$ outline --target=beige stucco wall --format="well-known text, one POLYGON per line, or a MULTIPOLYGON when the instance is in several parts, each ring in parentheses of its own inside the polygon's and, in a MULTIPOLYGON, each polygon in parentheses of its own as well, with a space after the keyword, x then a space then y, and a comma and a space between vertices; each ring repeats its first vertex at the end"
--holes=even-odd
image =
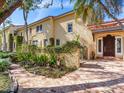
MULTIPOLYGON (((12 25, 13 26, 11 26, 5 30, 6 38, 7 47, 7 51, 9 51, 9 34, 10 34, 14 35, 14 31, 15 31, 17 27, 16 27, 12 25)), ((3 32, 1 33, 2 35, 2 44, 3 45, 3 36, 3 32)), ((1 50, 2 48, 4 46, 2 46, 1 46, 1 50)))
MULTIPOLYGON (((29 41, 38 40, 39 44, 37 45, 40 47, 44 47, 44 39, 48 39, 52 37, 56 38, 55 39, 55 45, 56 43, 56 39, 60 39, 60 44, 63 45, 67 41, 76 40, 79 36, 79 40, 81 44, 87 46, 88 48, 88 55, 90 59, 91 51, 94 51, 94 45, 92 33, 87 27, 87 26, 84 25, 81 19, 77 19, 77 22, 75 19, 75 14, 73 13, 67 13, 69 14, 65 14, 60 16, 54 17, 50 17, 42 21, 42 20, 31 24, 29 25, 29 29, 31 28, 32 30, 32 34, 29 33, 29 41), (68 23, 72 23, 73 25, 73 32, 69 33, 68 31, 67 33, 67 25, 68 23), (36 27, 42 24, 43 30, 43 32, 37 33, 36 31, 36 27), (47 34, 45 33, 46 31, 47 33, 47 34)), ((18 35, 21 35, 22 32, 24 37, 25 35, 25 33, 24 28, 19 30, 18 31, 18 35)))
POLYGON ((58 18, 55 19, 55 37, 56 39, 60 39, 61 45, 65 43, 66 43, 66 41, 76 40, 79 35, 79 39, 82 45, 84 45, 88 47, 88 55, 91 55, 91 51, 94 51, 94 47, 95 49, 94 45, 92 32, 87 28, 88 27, 84 25, 81 19, 78 19, 76 22, 74 14, 69 14, 69 15, 58 18), (73 25, 73 32, 68 32, 67 29, 67 25, 68 23, 72 23, 73 25))
MULTIPOLYGON (((29 43, 30 41, 33 42, 33 40, 38 40, 38 46, 40 47, 44 47, 44 39, 48 39, 52 37, 53 36, 53 32, 52 21, 51 20, 53 19, 49 18, 47 20, 39 22, 35 24, 29 25, 28 29, 29 28, 30 29, 31 28, 32 29, 32 33, 29 32, 28 35, 29 39, 29 43), (41 25, 42 23, 42 31, 40 32, 36 32, 36 27, 41 25)), ((26 34, 25 33, 24 28, 19 30, 18 31, 18 35, 22 35, 20 34, 23 33, 24 38, 26 34)))

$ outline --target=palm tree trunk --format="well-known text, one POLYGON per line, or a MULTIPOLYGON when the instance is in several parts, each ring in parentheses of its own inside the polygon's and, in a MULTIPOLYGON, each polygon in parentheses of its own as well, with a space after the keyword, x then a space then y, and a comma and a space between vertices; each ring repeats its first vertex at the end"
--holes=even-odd
POLYGON ((27 20, 28 16, 28 12, 26 12, 23 8, 23 15, 25 23, 25 44, 28 44, 28 24, 27 20))
POLYGON ((5 51, 7 51, 7 47, 6 38, 5 27, 5 23, 3 23, 3 51, 7 52, 5 51))

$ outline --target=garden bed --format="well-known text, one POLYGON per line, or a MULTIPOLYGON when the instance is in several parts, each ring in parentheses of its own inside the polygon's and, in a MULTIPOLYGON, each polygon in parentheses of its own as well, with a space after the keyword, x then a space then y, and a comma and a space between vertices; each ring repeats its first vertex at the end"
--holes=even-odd
POLYGON ((60 78, 65 75, 65 74, 70 73, 76 70, 76 68, 72 68, 62 67, 48 67, 34 66, 35 67, 26 66, 25 68, 27 71, 36 75, 41 75, 51 78, 60 78))
POLYGON ((0 93, 8 93, 9 89, 10 89, 11 79, 10 80, 9 75, 1 72, 0 75, 0 93))
POLYGON ((40 48, 34 45, 24 45, 18 46, 18 48, 16 54, 17 55, 12 55, 10 56, 11 62, 13 62, 19 64, 23 67, 28 71, 37 75, 42 75, 48 77, 55 78, 59 78, 65 75, 66 74, 71 72, 77 69, 80 65, 79 61, 80 55, 79 49, 82 48, 82 47, 78 41, 68 41, 67 43, 61 46, 52 46, 50 45, 44 48, 40 48))

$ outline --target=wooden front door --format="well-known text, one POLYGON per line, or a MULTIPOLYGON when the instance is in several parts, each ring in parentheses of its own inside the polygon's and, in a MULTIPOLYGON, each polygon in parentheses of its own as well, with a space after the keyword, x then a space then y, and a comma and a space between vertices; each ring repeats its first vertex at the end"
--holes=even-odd
POLYGON ((103 38, 103 56, 115 56, 115 37, 110 35, 107 35, 107 36, 103 38))

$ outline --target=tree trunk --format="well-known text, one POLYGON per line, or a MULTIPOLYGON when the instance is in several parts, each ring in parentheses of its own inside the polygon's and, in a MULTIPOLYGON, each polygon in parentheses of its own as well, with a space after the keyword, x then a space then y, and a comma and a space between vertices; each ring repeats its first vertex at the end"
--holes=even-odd
POLYGON ((11 5, 7 7, 9 8, 3 9, 2 8, 5 4, 6 3, 5 0, 0 0, 0 9, 3 11, 0 11, 0 24, 2 24, 5 20, 7 18, 19 7, 23 4, 22 3, 23 0, 18 0, 14 3, 11 5))
POLYGON ((23 9, 23 15, 25 23, 25 44, 28 44, 28 24, 27 20, 28 16, 28 12, 23 9))
POLYGON ((3 51, 7 52, 5 51, 7 51, 7 47, 6 36, 5 27, 5 23, 3 23, 3 51))

